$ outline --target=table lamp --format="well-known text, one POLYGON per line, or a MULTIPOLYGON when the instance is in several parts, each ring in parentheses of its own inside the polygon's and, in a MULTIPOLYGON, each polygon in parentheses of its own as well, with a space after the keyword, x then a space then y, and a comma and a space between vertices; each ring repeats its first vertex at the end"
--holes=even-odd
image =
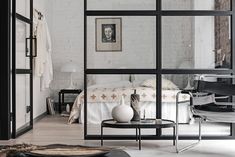
POLYGON ((61 72, 62 72, 70 73, 70 86, 66 89, 75 89, 74 85, 73 84, 72 72, 73 73, 77 72, 77 65, 73 63, 72 62, 71 60, 69 63, 64 64, 61 68, 61 72))

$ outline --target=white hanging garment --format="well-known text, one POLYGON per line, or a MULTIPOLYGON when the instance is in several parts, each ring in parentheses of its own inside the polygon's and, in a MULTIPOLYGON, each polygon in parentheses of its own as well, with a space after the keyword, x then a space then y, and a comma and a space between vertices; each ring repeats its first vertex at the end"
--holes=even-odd
POLYGON ((43 20, 46 33, 47 45, 46 61, 44 65, 44 71, 41 78, 41 90, 43 90, 47 88, 49 88, 49 86, 51 82, 53 79, 53 67, 51 54, 52 50, 51 38, 50 35, 47 23, 44 17, 43 20))
POLYGON ((50 83, 53 79, 53 72, 52 61, 51 52, 52 48, 51 39, 47 23, 45 19, 45 17, 43 17, 40 19, 38 18, 38 14, 35 10, 34 12, 34 35, 36 36, 37 40, 37 56, 38 57, 34 58, 34 75, 41 78, 41 90, 44 90, 45 88, 49 88, 50 83))

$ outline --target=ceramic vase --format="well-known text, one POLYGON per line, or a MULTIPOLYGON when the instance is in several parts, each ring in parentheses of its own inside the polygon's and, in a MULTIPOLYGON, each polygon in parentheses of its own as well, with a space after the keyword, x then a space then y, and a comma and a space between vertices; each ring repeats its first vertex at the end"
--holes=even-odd
POLYGON ((66 112, 69 113, 70 113, 70 105, 68 103, 66 106, 66 112))
POLYGON ((113 119, 117 121, 117 122, 124 123, 131 122, 129 121, 133 118, 133 114, 134 116, 133 110, 130 106, 125 104, 125 101, 123 95, 121 101, 120 105, 116 106, 112 109, 112 115, 113 119))

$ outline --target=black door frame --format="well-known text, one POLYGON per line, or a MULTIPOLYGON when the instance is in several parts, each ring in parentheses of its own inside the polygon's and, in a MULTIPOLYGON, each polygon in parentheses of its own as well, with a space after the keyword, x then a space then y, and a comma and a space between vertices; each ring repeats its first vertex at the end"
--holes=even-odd
POLYGON ((11 23, 10 20, 11 2, 8 0, 2 0, 0 3, 0 25, 1 23, 0 30, 0 48, 1 68, 0 95, 0 140, 8 140, 11 138, 10 109, 10 81, 10 27, 11 23))
POLYGON ((33 0, 29 0, 29 14, 30 12, 29 18, 26 17, 16 12, 16 5, 17 0, 12 0, 12 57, 11 55, 12 61, 12 88, 12 134, 12 138, 16 138, 32 129, 33 129, 33 69, 33 53, 32 55, 33 49, 33 0), (30 120, 29 125, 27 124, 22 128, 18 131, 17 132, 16 123, 17 116, 16 113, 16 104, 17 106, 16 97, 16 86, 17 88, 16 81, 16 75, 29 75, 29 79, 30 101, 29 112, 30 110, 30 120), (29 48, 30 52, 29 59, 29 69, 17 69, 16 64, 16 37, 16 20, 19 20, 24 23, 29 24, 30 28, 29 29, 30 33, 29 36, 30 44, 29 48))

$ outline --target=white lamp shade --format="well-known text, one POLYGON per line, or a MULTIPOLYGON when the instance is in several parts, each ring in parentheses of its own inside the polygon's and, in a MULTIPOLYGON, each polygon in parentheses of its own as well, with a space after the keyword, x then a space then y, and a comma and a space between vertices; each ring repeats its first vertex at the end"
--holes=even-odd
POLYGON ((70 62, 66 64, 61 67, 61 72, 68 72, 72 73, 77 72, 77 68, 76 64, 74 64, 71 62, 70 62))

